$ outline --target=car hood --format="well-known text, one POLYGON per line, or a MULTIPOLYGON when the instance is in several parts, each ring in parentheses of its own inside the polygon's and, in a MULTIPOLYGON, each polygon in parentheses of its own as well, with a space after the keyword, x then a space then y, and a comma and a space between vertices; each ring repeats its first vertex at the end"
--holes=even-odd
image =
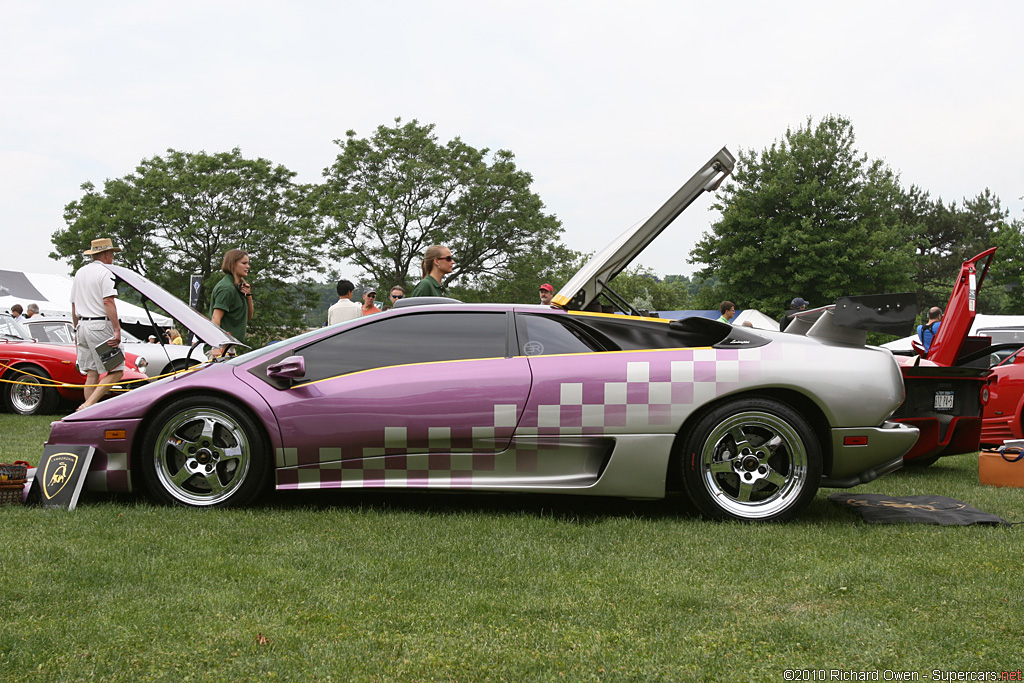
POLYGON ((182 301, 145 277, 121 266, 104 264, 104 266, 119 279, 140 293, 147 300, 151 301, 208 345, 218 347, 227 344, 241 344, 238 340, 215 324, 208 318, 190 307, 182 301))
POLYGON ((627 230, 585 264, 553 298, 553 303, 559 306, 576 310, 583 310, 595 303, 609 281, 623 270, 702 193, 714 191, 732 171, 735 165, 735 158, 728 149, 724 147, 695 174, 663 205, 647 220, 627 230))

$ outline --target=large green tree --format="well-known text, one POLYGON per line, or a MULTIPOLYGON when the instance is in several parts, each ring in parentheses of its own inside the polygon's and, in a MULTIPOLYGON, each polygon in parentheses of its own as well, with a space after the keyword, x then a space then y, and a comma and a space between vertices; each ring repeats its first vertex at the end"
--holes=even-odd
POLYGON ((903 194, 895 173, 879 160, 872 161, 857 151, 852 123, 839 116, 827 116, 814 126, 809 118, 805 127, 787 131, 783 139, 758 153, 753 150, 741 151, 734 174, 719 192, 716 208, 723 214, 692 250, 690 262, 703 265, 699 277, 718 277, 717 289, 703 292, 700 301, 731 300, 742 308, 758 308, 770 314, 781 314, 793 297, 800 296, 816 304, 832 303, 837 296, 913 290, 914 249, 897 209, 903 194))
POLYGON ((539 303, 539 286, 544 283, 552 284, 556 292, 565 284, 586 261, 588 255, 568 249, 558 240, 536 242, 530 249, 504 265, 495 272, 481 275, 468 285, 457 284, 449 289, 450 295, 466 302, 539 303))
POLYGON ((328 257, 352 262, 382 287, 419 281, 422 254, 430 244, 445 244, 454 252, 457 264, 445 283, 473 288, 490 279, 503 277, 542 243, 555 247, 563 230, 556 216, 544 214, 542 200, 530 189, 532 175, 516 167, 513 154, 506 150, 475 149, 457 137, 443 144, 437 139, 433 125, 395 119, 395 126, 379 126, 372 138, 361 138, 349 130, 345 140, 334 141, 342 148, 333 165, 324 170, 318 203, 325 223, 324 241, 328 257))
POLYGON ((198 309, 206 314, 209 291, 219 278, 221 261, 226 250, 239 247, 249 252, 252 264, 249 278, 253 285, 256 314, 248 329, 256 344, 303 327, 301 312, 311 302, 308 274, 317 269, 319 255, 314 251, 316 222, 310 187, 295 184, 293 171, 264 159, 246 159, 237 148, 228 152, 213 154, 169 150, 165 156, 146 159, 129 176, 105 181, 102 192, 91 183, 82 184, 85 195, 65 206, 66 227, 54 232, 52 258, 64 259, 72 270, 82 264, 82 245, 97 237, 109 237, 124 249, 117 260, 188 301, 189 275, 200 274, 202 281, 198 309))
POLYGON ((998 247, 988 277, 983 286, 981 294, 983 305, 979 307, 983 313, 1013 314, 1017 315, 1024 314, 1024 219, 1017 218, 1011 222, 1000 222, 993 232, 991 246, 998 247))
MULTIPOLYGON (((995 238, 1007 215, 1001 207, 1000 200, 987 189, 973 198, 964 200, 962 207, 955 202, 945 204, 941 199, 931 200, 928 194, 915 185, 906 192, 899 208, 902 219, 907 226, 915 251, 915 272, 913 277, 919 306, 923 311, 932 306, 944 306, 950 293, 963 261, 995 245, 995 238)), ((1001 307, 1002 295, 987 281, 980 294, 987 305, 987 312, 995 312, 992 307, 1001 307)), ((1004 257, 1004 253, 997 253, 995 263, 1004 257)))

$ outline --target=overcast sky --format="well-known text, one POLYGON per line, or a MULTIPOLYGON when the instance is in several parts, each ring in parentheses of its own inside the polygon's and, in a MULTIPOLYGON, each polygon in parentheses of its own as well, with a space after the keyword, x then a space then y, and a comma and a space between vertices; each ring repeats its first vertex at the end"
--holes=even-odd
MULTIPOLYGON (((565 227, 564 243, 580 251, 598 250, 626 228, 650 214, 720 148, 761 150, 811 118, 837 113, 852 120, 860 152, 884 160, 910 184, 953 202, 991 188, 1014 218, 1024 218, 1024 57, 1019 45, 1024 3, 1016 2, 648 2, 535 2, 327 1, 23 2, 0 0, 0 229, 4 235, 0 269, 66 274, 65 266, 48 258, 51 234, 63 225, 63 206, 81 196, 80 184, 129 175, 141 160, 173 150, 216 153, 238 147, 247 158, 263 157, 297 172, 299 182, 316 182, 339 150, 332 142, 353 128, 361 138, 398 117, 434 124, 442 142, 457 136, 476 148, 509 149, 535 180, 533 188, 565 227)), ((715 217, 703 197, 639 259, 661 274, 693 272, 687 253, 715 217)))

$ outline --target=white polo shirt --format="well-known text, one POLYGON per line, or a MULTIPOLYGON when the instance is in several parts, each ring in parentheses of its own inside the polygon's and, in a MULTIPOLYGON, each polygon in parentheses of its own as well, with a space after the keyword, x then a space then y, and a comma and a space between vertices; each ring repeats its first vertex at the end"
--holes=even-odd
POLYGON ((114 276, 100 261, 94 260, 88 264, 82 267, 76 272, 73 282, 71 293, 71 300, 74 305, 76 314, 79 318, 86 317, 94 318, 105 317, 106 313, 103 303, 104 298, 118 295, 114 285, 114 276))

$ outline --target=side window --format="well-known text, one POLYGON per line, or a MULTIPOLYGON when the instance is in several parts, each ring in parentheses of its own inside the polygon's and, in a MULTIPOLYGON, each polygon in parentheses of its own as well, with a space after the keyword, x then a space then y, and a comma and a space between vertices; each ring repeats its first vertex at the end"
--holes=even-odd
POLYGON ((570 325, 566 325, 550 316, 519 314, 516 318, 519 348, 515 354, 528 356, 592 352, 596 350, 582 332, 570 325))
POLYGON ((342 330, 329 338, 321 340, 298 351, 306 360, 306 381, 313 381, 364 370, 394 365, 464 359, 506 357, 507 317, 505 313, 471 313, 426 313, 397 316, 342 330))
POLYGON ((40 341, 44 341, 54 343, 73 343, 74 339, 69 334, 70 327, 62 323, 56 323, 54 324, 41 324, 33 326, 29 326, 29 330, 34 332, 34 336, 40 341))

